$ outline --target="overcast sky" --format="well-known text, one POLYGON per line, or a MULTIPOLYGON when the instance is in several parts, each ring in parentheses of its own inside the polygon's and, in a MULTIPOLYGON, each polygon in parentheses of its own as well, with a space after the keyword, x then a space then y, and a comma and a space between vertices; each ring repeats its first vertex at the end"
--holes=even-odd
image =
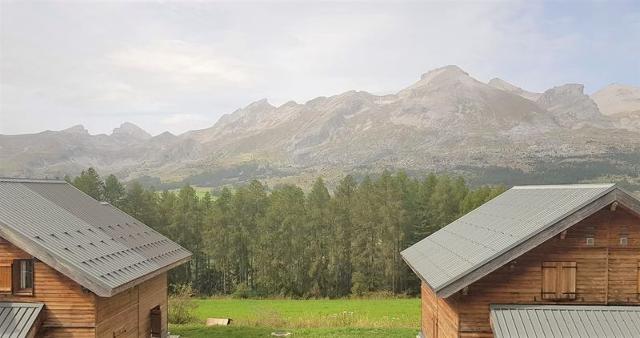
POLYGON ((155 134, 166 130, 176 133, 209 127, 223 114, 263 98, 276 105, 292 100, 304 102, 317 96, 327 96, 354 89, 380 94, 394 93, 416 81, 422 73, 442 65, 456 64, 483 82, 497 76, 525 88, 537 91, 568 82, 584 83, 589 93, 613 82, 640 86, 640 2, 521 2, 448 2, 406 3, 400 2, 310 3, 152 2, 21 2, 0 0, 0 134, 11 134, 63 129, 81 123, 92 133, 109 133, 123 121, 130 121, 155 134))

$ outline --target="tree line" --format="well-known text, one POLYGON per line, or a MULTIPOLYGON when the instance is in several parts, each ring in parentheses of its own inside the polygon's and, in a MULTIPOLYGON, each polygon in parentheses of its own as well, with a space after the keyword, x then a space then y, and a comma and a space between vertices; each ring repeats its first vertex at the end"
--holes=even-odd
POLYGON ((345 176, 330 194, 322 178, 318 178, 308 192, 295 185, 279 185, 271 189, 257 180, 241 186, 198 195, 194 187, 186 186, 177 191, 155 191, 135 182, 125 185, 111 174, 103 180, 92 167, 74 178, 66 177, 69 182, 95 199, 108 202, 169 237, 193 253, 192 262, 172 271, 170 278, 172 285, 191 283, 194 291, 200 295, 233 294, 241 296, 338 297, 379 292, 415 294, 419 291, 419 281, 402 260, 399 252, 504 191, 503 186, 470 188, 462 178, 433 174, 420 178, 412 178, 401 172, 395 173, 385 172, 376 178, 366 177, 358 182, 351 176, 345 176))

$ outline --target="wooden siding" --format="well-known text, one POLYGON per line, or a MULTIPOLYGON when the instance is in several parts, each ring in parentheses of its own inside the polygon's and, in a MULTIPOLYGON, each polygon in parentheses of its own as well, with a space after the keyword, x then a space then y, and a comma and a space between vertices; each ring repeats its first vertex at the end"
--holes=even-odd
MULTIPOLYGON (((47 337, 95 337, 95 306, 93 293, 82 290, 83 288, 65 276, 59 273, 41 262, 36 261, 34 265, 34 288, 32 296, 18 296, 7 293, 0 293, 0 301, 41 302, 45 304, 44 313, 44 321, 41 327, 42 336, 47 337)), ((6 241, 0 241, 0 264, 10 263, 15 259, 32 259, 30 255, 6 241)))
POLYGON ((423 330, 432 320, 438 323, 449 321, 457 315, 459 322, 459 337, 492 337, 489 318, 489 304, 639 304, 638 289, 640 254, 640 218, 619 206, 615 212, 606 207, 569 229, 564 240, 558 235, 474 283, 469 286, 467 296, 458 292, 445 300, 454 315, 437 311, 434 320, 427 318, 434 302, 431 290, 423 290, 423 330), (551 301, 542 299, 542 270, 543 262, 576 262, 576 300, 551 301), (620 234, 627 236, 628 242, 625 247, 620 244, 620 234), (587 245, 586 237, 594 237, 595 243, 591 246, 587 245))
POLYGON ((140 297, 139 306, 139 327, 140 337, 149 337, 151 333, 150 318, 151 311, 155 306, 160 306, 161 312, 162 337, 168 334, 168 320, 167 316, 168 306, 167 274, 163 272, 163 274, 148 281, 147 281, 139 286, 139 293, 140 297))
POLYGON ((450 337, 455 336, 458 331, 458 324, 459 320, 457 312, 452 306, 448 300, 437 297, 435 294, 426 284, 422 283, 421 289, 422 301, 422 320, 421 324, 423 333, 427 338, 436 337, 450 337))
MULTIPOLYGON (((7 292, 0 292, 0 301, 41 302, 45 304, 43 317, 44 319, 37 336, 49 338, 104 338, 148 338, 150 334, 150 310, 159 305, 162 312, 162 335, 167 335, 167 274, 163 273, 130 289, 108 298, 99 297, 45 264, 36 260, 34 267, 34 296, 17 296, 7 292)), ((0 265, 9 264, 15 259, 32 259, 30 255, 4 240, 0 239, 0 265)))
POLYGON ((164 273, 139 285, 114 296, 108 298, 96 297, 96 315, 97 319, 96 332, 97 337, 102 338, 126 338, 143 337, 148 338, 150 335, 150 310, 156 306, 160 306, 162 311, 163 327, 163 335, 167 334, 167 274, 164 273))

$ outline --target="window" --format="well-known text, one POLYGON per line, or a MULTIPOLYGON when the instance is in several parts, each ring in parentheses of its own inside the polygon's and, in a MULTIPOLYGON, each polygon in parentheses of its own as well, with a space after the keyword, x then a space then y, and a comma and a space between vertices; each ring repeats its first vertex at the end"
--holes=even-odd
POLYGON ((621 234, 619 240, 619 245, 622 246, 627 246, 628 244, 628 236, 625 234, 621 234))
POLYGON ((161 337, 162 332, 162 323, 161 319, 162 317, 162 313, 159 305, 150 310, 150 325, 151 337, 161 337))
POLYGON ((571 300, 576 298, 576 273, 577 267, 576 262, 543 262, 542 267, 542 300, 571 300))
POLYGON ((13 265, 13 290, 15 294, 26 295, 33 295, 33 266, 34 268, 33 260, 14 260, 13 265))

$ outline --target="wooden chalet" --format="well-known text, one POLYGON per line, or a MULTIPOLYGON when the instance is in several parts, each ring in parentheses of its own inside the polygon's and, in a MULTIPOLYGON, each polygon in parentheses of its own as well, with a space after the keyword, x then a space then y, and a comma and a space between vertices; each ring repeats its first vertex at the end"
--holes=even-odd
POLYGON ((640 337, 640 218, 640 201, 614 185, 590 185, 520 186, 511 189, 436 232, 402 252, 403 258, 422 281, 421 337, 640 337))
POLYGON ((139 221, 107 203, 98 202, 64 181, 8 179, 0 179, 0 337, 167 337, 167 271, 190 260, 191 253, 139 221))

